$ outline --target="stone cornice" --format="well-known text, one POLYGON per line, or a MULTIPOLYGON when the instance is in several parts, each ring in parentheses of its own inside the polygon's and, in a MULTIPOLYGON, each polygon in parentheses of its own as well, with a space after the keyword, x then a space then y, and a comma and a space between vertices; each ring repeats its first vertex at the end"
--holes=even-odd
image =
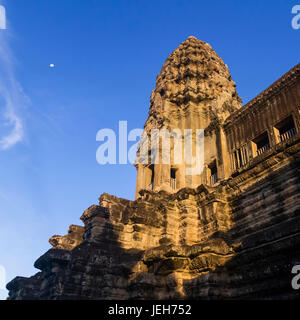
POLYGON ((225 131, 229 126, 233 125, 237 121, 238 121, 250 112, 252 112, 258 108, 256 107, 260 107, 260 108, 266 104, 268 100, 280 92, 285 88, 293 85, 296 81, 300 79, 300 63, 299 63, 291 69, 280 78, 271 85, 240 109, 235 112, 226 119, 223 125, 225 131))

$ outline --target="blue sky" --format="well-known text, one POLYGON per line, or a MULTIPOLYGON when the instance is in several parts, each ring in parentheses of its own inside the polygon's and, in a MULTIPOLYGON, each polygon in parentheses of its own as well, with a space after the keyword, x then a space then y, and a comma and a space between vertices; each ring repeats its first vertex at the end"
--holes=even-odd
MULTIPOLYGON (((170 0, 158 1, 128 0, 124 1, 76 0, 0 0, 0 4, 5 6, 7 12, 8 28, 0 31, 0 256, 0 265, 5 267, 8 281, 18 275, 29 276, 37 272, 33 266, 34 261, 49 248, 48 239, 55 234, 66 234, 69 224, 81 224, 79 217, 86 208, 96 203, 100 194, 105 192, 129 199, 134 199, 136 172, 132 165, 122 165, 100 166, 96 161, 96 151, 99 144, 96 140, 96 132, 103 128, 118 129, 118 120, 128 120, 128 129, 142 128, 147 116, 150 94, 155 85, 155 79, 168 55, 183 41, 191 35, 210 43, 228 66, 244 104, 251 99, 299 62, 300 42, 300 31, 291 28, 291 9, 298 1, 230 1, 170 0), (48 67, 51 63, 55 64, 54 68, 48 67)), ((0 289, 0 299, 6 297, 7 291, 0 289)))

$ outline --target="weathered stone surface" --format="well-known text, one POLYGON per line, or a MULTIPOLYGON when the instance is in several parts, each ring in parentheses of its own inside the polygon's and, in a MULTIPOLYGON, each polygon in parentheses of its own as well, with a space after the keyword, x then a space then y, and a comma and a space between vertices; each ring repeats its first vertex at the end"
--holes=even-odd
MULTIPOLYGON (((101 195, 98 205, 91 206, 80 216, 85 227, 71 226, 66 236, 54 236, 49 240, 53 247, 35 262, 35 267, 41 270, 31 278, 17 277, 8 284, 9 299, 293 299, 298 297, 298 292, 291 287, 291 270, 294 264, 300 264, 300 102, 300 64, 295 67, 242 109, 227 67, 207 44, 190 36, 167 60, 157 80, 156 88, 152 94, 150 112, 145 128, 168 125, 171 129, 178 123, 172 122, 180 113, 184 121, 189 121, 188 113, 192 110, 200 122, 205 120, 206 137, 215 137, 207 140, 206 148, 213 148, 209 155, 211 161, 216 161, 219 176, 217 183, 211 184, 207 170, 200 180, 194 179, 192 184, 184 184, 177 190, 166 188, 143 188, 138 180, 136 201, 131 201, 106 194, 101 195), (291 136, 278 142, 278 123, 292 115, 295 127, 291 136), (268 132, 270 146, 259 155, 252 147, 256 136, 268 132), (243 147, 247 153, 240 153, 237 159, 235 152, 243 147), (196 180, 201 182, 194 187, 196 180)), ((156 186, 167 185, 170 181, 161 174, 156 186)), ((165 174, 171 170, 156 167, 165 174)), ((138 178, 143 170, 139 166, 138 178)))
POLYGON ((66 236, 62 236, 56 235, 52 236, 49 240, 49 243, 54 247, 52 248, 67 250, 71 250, 82 242, 83 238, 84 228, 80 226, 72 225, 69 228, 68 233, 66 236))

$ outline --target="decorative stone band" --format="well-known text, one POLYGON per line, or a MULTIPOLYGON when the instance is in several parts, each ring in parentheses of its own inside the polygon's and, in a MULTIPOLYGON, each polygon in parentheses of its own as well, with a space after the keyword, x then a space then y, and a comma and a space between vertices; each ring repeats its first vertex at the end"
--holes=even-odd
POLYGON ((258 107, 262 107, 263 104, 267 102, 267 100, 281 91, 286 87, 293 85, 300 77, 300 63, 299 63, 295 66, 270 86, 257 96, 240 109, 236 111, 231 115, 227 118, 223 125, 226 130, 227 125, 228 126, 232 124, 236 121, 240 121, 242 115, 244 115, 249 112, 252 112, 254 108, 258 107))

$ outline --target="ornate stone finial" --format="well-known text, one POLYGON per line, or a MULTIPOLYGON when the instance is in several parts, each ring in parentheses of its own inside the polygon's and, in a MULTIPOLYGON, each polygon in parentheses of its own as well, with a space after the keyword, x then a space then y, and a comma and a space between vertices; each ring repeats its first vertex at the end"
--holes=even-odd
POLYGON ((148 133, 153 128, 169 127, 168 128, 180 127, 176 119, 182 118, 182 111, 187 114, 183 116, 188 118, 188 114, 193 114, 193 122, 198 116, 199 124, 204 128, 208 127, 212 119, 217 116, 222 120, 226 119, 231 113, 241 107, 241 102, 236 91, 236 85, 232 80, 228 68, 209 44, 193 36, 189 36, 186 41, 182 42, 172 53, 166 60, 156 80, 156 87, 151 94, 149 116, 147 120, 145 128, 148 133))

